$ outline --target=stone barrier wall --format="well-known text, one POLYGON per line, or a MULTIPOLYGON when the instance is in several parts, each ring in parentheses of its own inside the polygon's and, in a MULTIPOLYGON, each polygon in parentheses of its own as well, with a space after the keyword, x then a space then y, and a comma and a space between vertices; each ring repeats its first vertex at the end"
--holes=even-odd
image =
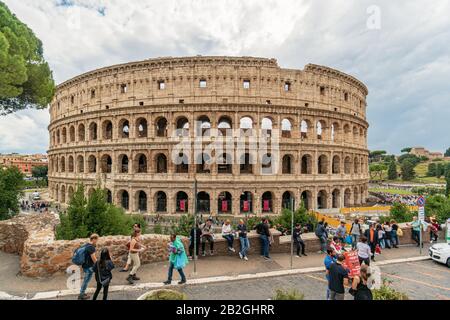
MULTIPOLYGON (((0 250, 9 253, 15 253, 21 255, 20 270, 23 276, 36 277, 47 277, 58 272, 64 272, 71 264, 71 258, 75 249, 89 240, 87 239, 79 239, 70 241, 62 240, 55 240, 55 227, 59 222, 58 216, 52 213, 44 214, 21 215, 7 221, 0 222, 0 250)), ((145 264, 154 262, 167 261, 169 236, 163 235, 143 235, 143 245, 147 248, 141 255, 141 262, 145 264)), ((99 253, 103 247, 108 247, 115 264, 122 267, 127 261, 127 250, 126 245, 131 238, 127 236, 108 236, 100 238, 97 248, 99 253)), ((272 229, 273 241, 270 249, 270 253, 290 253, 290 236, 282 236, 278 231, 272 229)), ((308 233, 303 235, 307 253, 316 252, 320 249, 320 243, 314 233, 308 233)), ((221 235, 216 234, 214 247, 215 255, 227 255, 231 254, 228 250, 226 241, 221 235)), ((248 234, 250 242, 250 255, 259 255, 261 251, 261 243, 258 234, 252 232, 248 234)), ((411 228, 403 224, 401 225, 404 235, 400 239, 400 244, 413 244, 411 237, 411 228)), ((424 242, 429 242, 429 232, 423 232, 424 242)), ((234 240, 234 249, 240 248, 239 239, 234 240)), ((189 242, 188 238, 182 238, 187 251, 189 242)))

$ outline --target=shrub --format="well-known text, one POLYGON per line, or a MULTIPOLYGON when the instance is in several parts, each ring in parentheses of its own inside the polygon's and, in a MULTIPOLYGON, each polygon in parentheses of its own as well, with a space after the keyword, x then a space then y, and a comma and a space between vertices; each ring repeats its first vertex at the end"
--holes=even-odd
POLYGON ((373 300, 409 300, 408 296, 404 293, 398 291, 394 289, 390 286, 391 282, 390 282, 385 279, 384 278, 383 283, 379 289, 373 289, 372 292, 373 296, 373 300))
POLYGON ((183 293, 177 291, 164 289, 160 289, 160 290, 151 291, 145 296, 144 300, 187 300, 187 296, 183 293))
POLYGON ((152 233, 159 234, 163 234, 163 229, 161 225, 162 224, 155 224, 155 225, 153 229, 152 233))
MULTIPOLYGON (((302 206, 294 212, 294 227, 298 222, 303 226, 309 225, 314 230, 317 223, 317 219, 315 215, 309 212, 302 206)), ((290 231, 291 229, 292 211, 288 209, 283 209, 281 215, 275 219, 275 223, 281 226, 281 227, 290 231)))
POLYGON ((414 215, 414 213, 410 211, 409 207, 405 204, 399 202, 395 202, 392 206, 390 210, 389 220, 390 219, 392 219, 399 223, 412 221, 411 220, 414 215))
POLYGON ((273 295, 272 300, 303 300, 305 295, 299 292, 295 289, 285 290, 281 289, 277 289, 275 292, 274 297, 273 295))

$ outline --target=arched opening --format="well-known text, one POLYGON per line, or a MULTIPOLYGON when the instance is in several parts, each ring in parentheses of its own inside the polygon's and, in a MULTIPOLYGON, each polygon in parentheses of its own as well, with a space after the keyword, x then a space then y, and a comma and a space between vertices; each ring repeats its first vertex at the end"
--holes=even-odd
POLYGON ((359 174, 360 172, 360 165, 358 157, 355 157, 354 160, 354 172, 355 174, 359 174))
POLYGON ((327 209, 327 192, 324 190, 322 190, 318 192, 317 199, 317 208, 320 209, 327 209))
POLYGON ((261 122, 261 123, 262 134, 265 134, 269 136, 271 135, 273 128, 273 123, 272 119, 268 117, 264 117, 261 122))
POLYGON ((148 170, 147 165, 147 159, 146 155, 142 154, 138 154, 136 158, 137 162, 137 173, 147 173, 148 170))
POLYGON ((67 129, 64 127, 62 130, 62 143, 66 143, 67 141, 67 129))
POLYGON ((290 120, 288 119, 283 119, 281 123, 282 133, 282 137, 287 138, 291 138, 292 124, 290 120))
POLYGON ((292 202, 294 198, 291 192, 287 191, 283 193, 282 198, 282 208, 292 209, 295 210, 295 204, 292 203, 292 202), (292 206, 293 204, 294 206, 294 207, 292 206))
POLYGON ((312 156, 308 154, 307 155, 303 155, 301 159, 301 173, 304 174, 312 174, 312 156))
POLYGON ((354 143, 358 143, 359 142, 358 139, 359 141, 358 136, 358 132, 359 132, 357 127, 355 126, 353 126, 353 141, 354 143))
POLYGON ((129 171, 129 159, 127 155, 122 154, 122 155, 119 156, 119 165, 120 163, 119 173, 128 173, 129 171))
POLYGON ((59 191, 60 193, 59 186, 57 185, 55 186, 54 197, 56 202, 60 201, 59 200, 59 191))
POLYGON ((138 206, 137 206, 139 211, 142 212, 147 212, 147 194, 143 191, 138 191, 138 198, 137 196, 138 202, 138 206))
POLYGON ((65 157, 63 157, 65 156, 61 157, 60 162, 60 168, 62 173, 64 173, 66 168, 65 157))
POLYGON ((58 129, 56 134, 57 140, 57 144, 60 144, 61 143, 61 139, 60 130, 58 129))
POLYGON ((261 198, 262 204, 262 212, 265 213, 273 212, 273 196, 271 192, 269 191, 268 191, 264 193, 263 194, 261 198))
POLYGON ((71 186, 69 186, 68 189, 68 200, 69 204, 72 199, 74 191, 74 188, 71 186))
POLYGON ((105 122, 104 120, 102 127, 103 135, 103 139, 106 140, 111 140, 113 137, 113 125, 111 121, 110 120, 106 120, 105 122))
POLYGON ((60 201, 62 203, 66 203, 66 190, 65 185, 63 185, 61 186, 60 201))
POLYGON ((351 174, 351 169, 352 165, 351 163, 351 159, 348 155, 346 158, 345 156, 344 165, 344 173, 347 174, 351 174))
POLYGON ((95 156, 94 155, 90 155, 88 158, 88 172, 91 173, 96 173, 97 171, 97 160, 95 156))
POLYGON ((197 166, 197 173, 210 173, 211 160, 210 156, 206 153, 202 153, 197 156, 197 162, 196 160, 197 166))
POLYGON ((189 160, 187 155, 183 153, 179 153, 178 157, 179 157, 178 161, 181 161, 177 164, 176 165, 176 173, 188 173, 189 171, 189 160))
POLYGON ((331 139, 333 142, 338 141, 340 141, 339 132, 339 124, 337 123, 333 123, 331 126, 331 139))
POLYGON ((158 193, 157 191, 155 198, 156 208, 156 212, 167 212, 167 197, 165 192, 161 191, 159 191, 158 193))
POLYGON ((366 203, 365 192, 363 188, 364 187, 361 187, 360 194, 360 203, 362 204, 366 203))
POLYGON ((210 136, 211 123, 209 117, 208 117, 205 115, 201 116, 197 119, 197 135, 200 136, 210 136))
POLYGON ((290 155, 284 155, 282 161, 282 174, 291 174, 293 173, 292 166, 292 156, 290 155))
POLYGON ((232 197, 231 193, 227 192, 221 192, 218 196, 218 213, 221 214, 231 214, 232 212, 232 197))
POLYGON ((187 212, 188 210, 188 196, 185 192, 181 191, 176 194, 176 211, 179 212, 187 212))
POLYGON ((122 119, 119 123, 120 132, 121 138, 127 139, 128 137, 129 139, 130 128, 129 121, 126 119, 122 119))
POLYGON ((345 124, 343 128, 344 135, 347 142, 351 141, 351 130, 349 124, 345 124))
POLYGON ((344 197, 344 207, 350 207, 351 205, 351 191, 348 187, 346 190, 345 188, 344 197))
POLYGON ((253 172, 252 158, 249 153, 246 153, 242 155, 240 160, 240 173, 243 174, 252 174, 253 172))
POLYGON ((222 116, 221 118, 220 116, 218 123, 218 127, 219 135, 227 136, 231 136, 232 134, 232 130, 231 132, 232 126, 232 120, 227 116, 222 116))
POLYGON ((220 156, 219 156, 217 160, 218 174, 231 174, 232 172, 232 157, 230 154, 224 153, 220 156))
POLYGON ((147 120, 144 118, 138 118, 136 121, 136 136, 139 138, 144 138, 148 136, 148 127, 147 120))
POLYGON ((85 128, 84 124, 79 124, 78 129, 78 139, 80 142, 85 141, 85 128))
POLYGON ((261 163, 261 173, 264 174, 273 174, 272 160, 272 156, 271 153, 267 153, 263 155, 262 154, 261 163))
POLYGON ((129 193, 125 190, 121 190, 119 193, 120 203, 122 208, 126 210, 129 210, 129 193))
POLYGON ((101 172, 104 173, 111 173, 112 171, 112 158, 108 155, 106 154, 102 156, 101 161, 101 172))
POLYGON ((92 122, 89 127, 89 137, 91 141, 94 141, 98 139, 98 135, 97 124, 98 123, 92 122))
POLYGON ((302 204, 305 208, 305 209, 309 210, 312 208, 312 204, 311 199, 312 201, 312 195, 311 191, 303 191, 301 194, 301 198, 302 204))
POLYGON ((252 193, 248 191, 245 191, 241 194, 240 199, 240 212, 245 214, 254 212, 253 211, 253 198, 252 193))
POLYGON ((112 200, 112 194, 111 190, 107 189, 106 190, 106 197, 107 203, 112 204, 113 200, 112 202, 113 198, 112 200))
POLYGON ((338 189, 334 189, 332 193, 332 208, 339 208, 340 206, 340 190, 338 189))
POLYGON ((69 136, 70 142, 75 142, 75 128, 74 126, 70 126, 69 132, 69 136))
POLYGON ((167 173, 167 159, 165 155, 163 154, 158 154, 156 157, 156 173, 167 173))
POLYGON ((197 206, 198 212, 203 213, 209 213, 210 211, 210 197, 208 193, 202 191, 197 194, 197 206))
POLYGON ((73 156, 69 156, 68 161, 68 172, 73 173, 74 171, 74 160, 73 156))
POLYGON ((328 160, 326 155, 320 155, 318 159, 318 174, 328 174, 328 160))
POLYGON ((77 158, 77 172, 80 173, 84 173, 84 157, 80 155, 77 158))
POLYGON ((176 123, 177 135, 180 136, 188 136, 189 134, 189 122, 187 118, 185 117, 179 117, 176 123))
POLYGON ((163 117, 161 117, 157 119, 156 124, 156 136, 159 137, 166 137, 167 135, 167 120, 163 117))
POLYGON ((336 155, 334 156, 333 157, 332 173, 334 174, 339 174, 340 172, 340 157, 336 155))
POLYGON ((360 203, 359 195, 360 195, 359 191, 357 187, 355 187, 354 190, 353 194, 354 196, 354 205, 359 205, 360 203))
POLYGON ((251 134, 253 127, 253 122, 252 118, 248 117, 244 117, 240 119, 240 124, 239 129, 240 127, 241 136, 251 135, 251 134))

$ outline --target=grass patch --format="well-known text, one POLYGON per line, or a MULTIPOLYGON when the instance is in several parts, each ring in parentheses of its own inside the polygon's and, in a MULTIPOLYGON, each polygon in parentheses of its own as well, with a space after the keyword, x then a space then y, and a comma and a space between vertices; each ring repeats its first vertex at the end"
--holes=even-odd
POLYGON ((288 290, 278 289, 275 292, 274 297, 273 295, 272 300, 303 300, 304 298, 304 294, 301 293, 295 289, 288 290))
POLYGON ((369 192, 380 192, 393 194, 406 195, 413 195, 416 194, 409 190, 400 189, 388 188, 369 188, 369 192))

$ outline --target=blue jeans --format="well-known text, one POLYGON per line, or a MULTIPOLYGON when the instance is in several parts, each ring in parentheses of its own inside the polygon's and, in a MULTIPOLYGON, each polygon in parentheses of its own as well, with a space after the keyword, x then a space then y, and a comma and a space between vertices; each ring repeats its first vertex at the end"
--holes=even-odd
POLYGON ((224 237, 227 241, 228 246, 229 248, 233 248, 234 236, 230 234, 228 235, 223 235, 223 239, 224 237))
POLYGON ((360 236, 361 235, 353 234, 351 235, 352 239, 352 249, 356 249, 356 246, 359 240, 360 236))
MULTIPOLYGON (((170 263, 168 273, 168 281, 171 281, 172 279, 173 274, 173 270, 175 267, 173 263, 171 261, 170 263)), ((179 268, 181 269, 177 269, 177 270, 179 273, 182 281, 186 281, 186 279, 185 275, 183 271, 183 269, 179 268)))
POLYGON ((84 276, 82 284, 80 290, 80 295, 84 295, 86 291, 88 285, 92 278, 93 274, 93 268, 91 267, 87 268, 83 268, 84 274, 84 276))
POLYGON ((320 239, 321 251, 324 253, 328 252, 327 251, 327 238, 325 236, 321 236, 320 239))
POLYGON ((269 239, 267 235, 260 235, 261 243, 261 254, 265 257, 269 257, 269 243, 270 245, 269 239))
POLYGON ((249 241, 247 237, 239 237, 241 249, 240 252, 242 256, 246 257, 247 255, 247 253, 250 247, 250 245, 249 241))
POLYGON ((396 230, 392 230, 391 235, 391 240, 394 246, 398 246, 399 245, 399 241, 398 237, 397 232, 396 230))
POLYGON ((386 248, 385 247, 385 239, 379 239, 379 244, 382 249, 386 248))

